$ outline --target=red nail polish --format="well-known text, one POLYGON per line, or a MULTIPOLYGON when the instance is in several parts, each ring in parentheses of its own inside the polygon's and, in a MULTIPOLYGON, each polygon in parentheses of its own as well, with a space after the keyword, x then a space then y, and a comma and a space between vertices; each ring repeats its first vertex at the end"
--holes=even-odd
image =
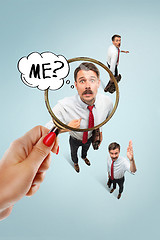
POLYGON ((43 143, 47 146, 50 147, 53 143, 54 142, 56 137, 56 133, 55 132, 52 132, 48 133, 48 135, 43 139, 43 143))
POLYGON ((59 151, 59 146, 58 146, 56 154, 58 155, 59 151))

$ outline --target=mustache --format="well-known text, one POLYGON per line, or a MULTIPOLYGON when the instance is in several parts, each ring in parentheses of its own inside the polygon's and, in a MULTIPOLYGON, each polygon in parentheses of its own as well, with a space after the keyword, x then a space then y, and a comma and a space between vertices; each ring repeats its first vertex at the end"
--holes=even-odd
POLYGON ((82 94, 82 95, 89 94, 93 94, 92 90, 88 89, 86 89, 82 94))

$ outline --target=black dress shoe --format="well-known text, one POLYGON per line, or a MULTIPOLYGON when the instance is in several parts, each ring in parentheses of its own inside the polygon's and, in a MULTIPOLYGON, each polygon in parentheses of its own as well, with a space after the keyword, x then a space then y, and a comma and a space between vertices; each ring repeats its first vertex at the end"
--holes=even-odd
POLYGON ((74 167, 77 173, 78 172, 79 174, 80 170, 78 163, 76 163, 78 164, 74 163, 74 167))
POLYGON ((115 77, 117 81, 117 83, 119 83, 122 77, 121 78, 121 74, 120 74, 116 77, 115 77))
MULTIPOLYGON (((111 93, 111 94, 115 92, 116 90, 114 82, 110 81, 109 82, 105 88, 104 91, 107 92, 111 93)), ((120 82, 121 78, 121 74, 119 74, 119 75, 115 77, 115 78, 118 84, 120 82)))
POLYGON ((84 159, 83 159, 88 166, 92 165, 91 164, 90 161, 86 158, 84 159))
POLYGON ((110 193, 113 193, 115 189, 113 189, 115 188, 111 189, 110 193))
POLYGON ((117 199, 120 199, 121 197, 121 193, 119 193, 117 197, 117 199))
POLYGON ((104 89, 104 92, 108 92, 110 89, 112 85, 112 82, 110 80, 107 85, 104 89))
POLYGON ((107 185, 110 189, 111 186, 111 183, 108 179, 107 185))

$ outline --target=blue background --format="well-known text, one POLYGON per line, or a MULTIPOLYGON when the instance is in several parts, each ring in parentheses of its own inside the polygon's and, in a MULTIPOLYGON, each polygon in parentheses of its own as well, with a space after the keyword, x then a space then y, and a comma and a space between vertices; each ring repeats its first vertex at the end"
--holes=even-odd
MULTIPOLYGON (((52 155, 52 162, 45 179, 38 192, 31 198, 26 197, 20 200, 14 207, 11 215, 0 223, 0 240, 30 240, 52 239, 61 240, 82 239, 87 240, 126 239, 158 239, 159 233, 159 204, 160 200, 159 187, 159 125, 160 119, 159 96, 160 79, 159 66, 159 58, 160 48, 159 44, 160 34, 159 28, 160 18, 159 14, 160 6, 160 1, 112 1, 104 0, 95 1, 85 0, 77 1, 69 0, 65 1, 37 0, 7 0, 0 2, 0 26, 1 32, 0 43, 1 65, 0 69, 1 79, 1 92, 0 96, 1 110, 0 124, 1 128, 1 143, 0 158, 11 142, 33 127, 39 124, 44 125, 50 118, 45 106, 43 92, 37 89, 30 88, 21 82, 17 66, 18 59, 35 51, 40 52, 49 51, 64 55, 67 59, 80 56, 92 57, 106 64, 107 47, 111 44, 111 36, 116 33, 122 36, 122 49, 131 51, 128 55, 121 53, 119 70, 123 78, 119 85, 120 89, 120 101, 117 111, 111 120, 103 127, 103 142, 98 152, 90 149, 88 157, 92 163, 91 167, 87 167, 84 162, 80 161, 81 172, 77 174, 70 163, 70 154, 68 142, 68 134, 60 135, 60 152, 58 156, 52 155), (121 144, 121 155, 125 156, 128 143, 131 138, 133 142, 136 163, 138 171, 135 176, 126 173, 125 189, 121 199, 117 200, 117 192, 110 194, 106 188, 107 174, 107 145, 114 140, 121 144)), ((66 93, 70 87, 65 85, 66 93)))

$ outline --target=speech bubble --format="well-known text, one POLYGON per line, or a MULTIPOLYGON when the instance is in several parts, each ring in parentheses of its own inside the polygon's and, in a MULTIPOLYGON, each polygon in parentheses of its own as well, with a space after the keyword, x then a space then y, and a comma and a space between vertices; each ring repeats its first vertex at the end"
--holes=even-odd
POLYGON ((65 57, 61 55, 55 55, 54 53, 50 52, 45 52, 41 53, 35 52, 33 53, 32 53, 26 57, 21 58, 18 63, 18 70, 20 71, 21 75, 21 79, 27 86, 35 88, 36 87, 41 90, 45 90, 48 89, 52 90, 56 90, 62 87, 64 83, 64 79, 69 73, 69 69, 70 71, 69 65, 65 57))

